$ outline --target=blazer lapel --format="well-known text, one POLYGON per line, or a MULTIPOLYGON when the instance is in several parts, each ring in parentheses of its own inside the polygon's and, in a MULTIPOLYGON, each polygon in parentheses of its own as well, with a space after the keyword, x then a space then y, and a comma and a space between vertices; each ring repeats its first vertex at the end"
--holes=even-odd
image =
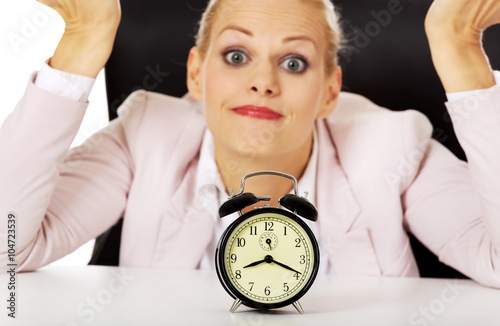
POLYGON ((317 124, 319 154, 318 155, 317 184, 316 195, 318 208, 323 212, 328 212, 328 215, 334 217, 319 221, 324 226, 328 226, 338 232, 347 233, 351 228, 354 222, 360 214, 360 208, 354 196, 350 185, 338 159, 334 143, 330 133, 324 121, 320 119, 317 124))
POLYGON ((181 183, 168 201, 169 203, 163 215, 154 257, 154 266, 163 268, 192 269, 197 268, 214 234, 214 221, 212 217, 203 205, 199 204, 195 199, 195 184, 196 170, 198 163, 198 159, 194 159, 191 163, 181 183))
POLYGON ((321 241, 336 274, 367 275, 380 275, 381 271, 371 241, 369 231, 366 227, 354 225, 361 213, 361 209, 355 197, 346 175, 339 161, 337 150, 331 133, 325 120, 318 120, 317 125, 319 148, 316 197, 317 204, 320 214, 318 219, 321 241))

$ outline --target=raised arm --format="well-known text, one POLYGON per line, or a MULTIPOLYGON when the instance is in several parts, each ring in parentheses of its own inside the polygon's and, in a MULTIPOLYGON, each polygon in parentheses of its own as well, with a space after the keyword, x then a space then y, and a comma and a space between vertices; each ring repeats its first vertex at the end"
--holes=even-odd
POLYGON ((434 64, 447 93, 457 93, 458 98, 446 103, 458 139, 467 157, 467 164, 460 162, 440 144, 434 141, 430 143, 418 171, 417 177, 402 198, 409 229, 444 262, 484 285, 500 288, 500 85, 496 85, 495 80, 500 80, 500 73, 492 71, 481 43, 482 32, 488 27, 500 22, 500 0, 435 0, 430 9, 426 21, 426 28, 434 64))
MULTIPOLYGON (((0 129, 0 214, 0 265, 7 266, 8 249, 15 248, 15 262, 20 270, 31 270, 48 263, 67 254, 88 240, 98 235, 117 220, 123 212, 133 173, 129 149, 132 144, 127 137, 126 128, 131 129, 129 120, 120 119, 94 135, 81 146, 67 152, 79 128, 88 104, 46 91, 35 85, 36 73, 31 79, 24 95, 14 110, 7 118, 0 129)), ((95 77, 108 59, 120 17, 119 1, 115 0, 55 0, 41 2, 55 8, 67 22, 65 32, 50 62, 52 67, 65 72, 95 77)))

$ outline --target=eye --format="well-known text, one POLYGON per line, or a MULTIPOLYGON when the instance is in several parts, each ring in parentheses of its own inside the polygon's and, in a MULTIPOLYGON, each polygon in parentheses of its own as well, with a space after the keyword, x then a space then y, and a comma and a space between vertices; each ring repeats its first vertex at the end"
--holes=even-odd
POLYGON ((308 66, 308 64, 306 60, 302 58, 296 57, 291 57, 293 58, 288 58, 283 61, 281 65, 283 68, 293 73, 301 73, 307 70, 308 66))
POLYGON ((224 59, 228 64, 235 65, 240 65, 245 64, 248 60, 248 58, 246 54, 239 50, 231 50, 224 53, 224 59))

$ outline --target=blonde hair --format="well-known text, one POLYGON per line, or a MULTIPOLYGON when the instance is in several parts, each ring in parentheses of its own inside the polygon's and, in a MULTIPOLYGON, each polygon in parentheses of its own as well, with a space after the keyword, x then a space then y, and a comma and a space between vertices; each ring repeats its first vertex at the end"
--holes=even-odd
MULTIPOLYGON (((337 66, 338 62, 337 56, 343 41, 342 33, 339 21, 338 15, 331 0, 301 0, 304 2, 312 6, 322 13, 322 25, 323 23, 326 31, 325 35, 328 43, 327 48, 325 67, 327 72, 330 73, 337 66)), ((195 38, 196 45, 199 49, 201 56, 204 57, 210 44, 210 36, 212 27, 217 17, 217 14, 221 8, 225 0, 210 0, 199 22, 199 26, 197 34, 195 38)))

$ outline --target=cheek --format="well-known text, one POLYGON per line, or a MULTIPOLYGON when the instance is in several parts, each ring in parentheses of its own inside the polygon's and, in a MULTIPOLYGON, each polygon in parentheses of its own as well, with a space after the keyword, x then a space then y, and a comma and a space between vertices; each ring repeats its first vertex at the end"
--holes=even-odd
POLYGON ((209 126, 221 119, 220 115, 222 114, 221 109, 222 104, 224 101, 224 92, 221 92, 221 89, 225 89, 225 80, 222 75, 214 73, 214 69, 209 67, 204 69, 203 92, 203 99, 205 110, 206 119, 209 126))
POLYGON ((211 69, 208 69, 205 74, 204 85, 203 90, 204 88, 204 99, 206 103, 212 103, 221 97, 222 94, 220 92, 221 87, 218 85, 224 84, 224 78, 220 75, 212 73, 211 69))
POLYGON ((210 64, 204 69, 203 92, 204 92, 203 96, 206 107, 210 110, 216 110, 220 111, 222 107, 234 105, 238 97, 238 91, 242 89, 241 78, 235 78, 230 74, 221 66, 217 64, 210 64))
POLYGON ((316 118, 322 101, 322 84, 318 82, 319 78, 312 78, 305 82, 290 82, 286 87, 286 94, 282 94, 287 98, 287 102, 294 112, 296 119, 295 123, 302 126, 311 125, 316 118))
POLYGON ((205 118, 209 129, 217 140, 225 142, 226 138, 236 142, 235 136, 235 129, 233 123, 227 123, 232 119, 228 109, 238 104, 237 99, 242 97, 237 95, 242 86, 238 84, 238 80, 232 76, 222 67, 216 62, 210 62, 204 67, 203 78, 203 99, 205 110, 205 118))

